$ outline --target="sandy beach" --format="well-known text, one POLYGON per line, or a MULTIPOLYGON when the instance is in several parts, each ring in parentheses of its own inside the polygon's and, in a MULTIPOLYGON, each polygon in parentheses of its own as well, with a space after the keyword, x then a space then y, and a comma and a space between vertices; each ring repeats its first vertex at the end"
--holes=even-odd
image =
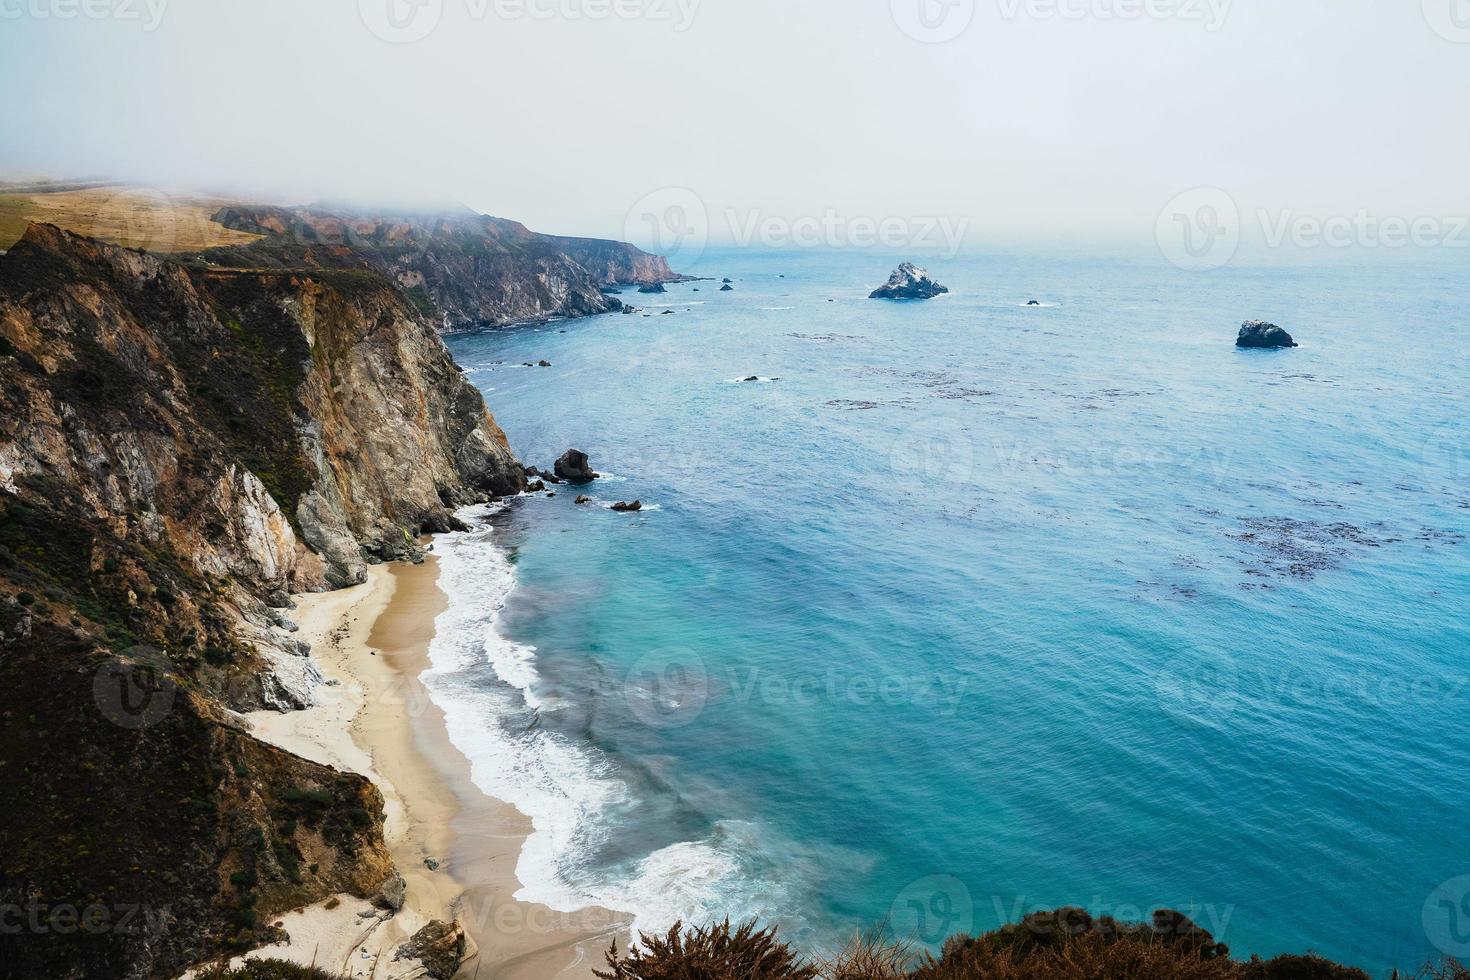
POLYGON ((418 678, 427 665, 435 618, 445 607, 446 598, 436 585, 438 566, 431 555, 424 563, 374 566, 366 583, 347 590, 297 597, 296 622, 325 678, 315 708, 293 713, 256 712, 247 716, 258 736, 306 758, 368 776, 385 797, 385 840, 407 887, 404 908, 389 918, 367 915, 369 902, 349 896, 288 913, 280 918, 291 943, 250 952, 248 958, 274 957, 345 971, 348 976, 388 980, 424 975, 413 961, 392 962, 397 946, 432 919, 459 920, 471 943, 458 977, 485 980, 589 980, 615 934, 624 946, 627 917, 597 908, 564 913, 514 899, 516 860, 531 825, 513 806, 485 795, 472 784, 469 762, 449 741, 442 716, 418 678))

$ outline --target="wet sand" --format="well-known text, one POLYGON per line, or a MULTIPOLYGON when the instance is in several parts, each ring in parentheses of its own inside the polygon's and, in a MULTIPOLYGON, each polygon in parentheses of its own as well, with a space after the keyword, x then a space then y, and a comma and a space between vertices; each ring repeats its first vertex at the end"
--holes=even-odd
POLYGON ((379 785, 385 800, 385 835, 390 852, 407 885, 404 908, 387 920, 358 918, 369 903, 344 895, 332 911, 321 904, 280 917, 292 943, 252 952, 250 957, 279 957, 385 980, 415 975, 409 962, 391 962, 398 944, 431 919, 458 919, 470 938, 470 953, 457 977, 481 980, 590 980, 614 935, 625 947, 628 916, 594 908, 565 913, 515 899, 517 861, 530 821, 511 805, 485 795, 472 782, 469 761, 450 743, 442 714, 418 678, 427 667, 435 619, 448 601, 436 584, 438 569, 433 556, 420 565, 400 564, 372 567, 368 583, 347 590, 299 597, 295 619, 328 683, 317 690, 320 704, 302 713, 255 712, 248 716, 258 736, 314 761, 362 773, 379 785))

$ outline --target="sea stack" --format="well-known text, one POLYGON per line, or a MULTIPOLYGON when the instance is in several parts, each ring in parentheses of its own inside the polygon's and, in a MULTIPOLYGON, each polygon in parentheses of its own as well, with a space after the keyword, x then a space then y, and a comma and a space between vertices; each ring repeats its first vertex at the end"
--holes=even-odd
POLYGON ((1277 348, 1289 348, 1299 346, 1287 331, 1278 326, 1264 321, 1255 320, 1243 322, 1236 341, 1236 346, 1242 348, 1272 349, 1277 348))
POLYGON ((641 285, 637 288, 639 293, 648 294, 661 294, 666 293, 666 289, 662 282, 655 282, 641 285))
POLYGON ((948 288, 933 280, 926 271, 909 262, 905 262, 898 267, 885 285, 870 293, 869 299, 928 299, 949 292, 948 288))
POLYGON ((572 482, 589 482, 597 478, 598 474, 590 468, 590 460, 586 453, 576 449, 569 449, 554 463, 554 471, 557 477, 572 482))

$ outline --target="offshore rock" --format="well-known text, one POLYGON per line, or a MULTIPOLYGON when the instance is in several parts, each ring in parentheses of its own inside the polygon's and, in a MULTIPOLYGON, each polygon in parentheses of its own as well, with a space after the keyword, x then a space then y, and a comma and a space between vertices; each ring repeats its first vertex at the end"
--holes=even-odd
POLYGON ((933 280, 926 271, 908 262, 901 264, 890 277, 887 283, 872 292, 869 299, 928 299, 949 292, 948 288, 933 280))
POLYGON ((1263 321, 1244 321, 1241 327, 1235 345, 1242 348, 1289 348, 1299 346, 1285 330, 1276 325, 1263 321))

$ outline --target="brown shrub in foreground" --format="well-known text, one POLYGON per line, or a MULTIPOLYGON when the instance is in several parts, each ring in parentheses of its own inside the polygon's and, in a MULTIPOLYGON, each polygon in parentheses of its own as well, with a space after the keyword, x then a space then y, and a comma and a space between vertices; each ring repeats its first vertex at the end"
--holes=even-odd
MULTIPOLYGON (((663 937, 643 937, 643 945, 618 956, 616 942, 607 955, 608 970, 596 972, 604 980, 1370 980, 1368 974, 1315 956, 1284 955, 1268 960, 1231 960, 1226 946, 1179 913, 1161 909, 1149 923, 1120 922, 1106 917, 1095 919, 1082 909, 1065 908, 1029 916, 1023 921, 983 935, 950 937, 937 957, 873 933, 857 937, 836 958, 816 964, 806 963, 770 929, 757 930, 753 922, 732 930, 728 921, 716 927, 684 929, 678 924, 663 937)), ((1470 972, 1451 960, 1442 965, 1426 967, 1411 980, 1470 980, 1470 972)))
POLYGON ((757 930, 753 921, 732 930, 727 918, 722 924, 685 930, 677 923, 662 937, 643 935, 642 944, 619 958, 615 939, 606 957, 609 970, 593 972, 604 980, 815 980, 816 968, 802 962, 790 947, 776 939, 774 928, 757 930))

